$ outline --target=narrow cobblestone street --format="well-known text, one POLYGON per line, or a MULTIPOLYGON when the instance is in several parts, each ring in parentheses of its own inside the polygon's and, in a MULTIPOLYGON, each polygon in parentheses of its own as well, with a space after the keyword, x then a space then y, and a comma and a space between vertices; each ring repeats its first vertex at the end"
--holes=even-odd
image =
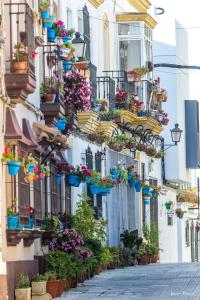
POLYGON ((193 263, 189 264, 162 264, 143 266, 132 267, 104 272, 90 280, 87 281, 77 288, 70 291, 60 298, 58 299, 67 300, 94 300, 98 299, 107 300, 113 300, 117 299, 124 300, 147 300, 145 299, 160 300, 176 299, 183 300, 196 300, 200 299, 200 264, 193 263))

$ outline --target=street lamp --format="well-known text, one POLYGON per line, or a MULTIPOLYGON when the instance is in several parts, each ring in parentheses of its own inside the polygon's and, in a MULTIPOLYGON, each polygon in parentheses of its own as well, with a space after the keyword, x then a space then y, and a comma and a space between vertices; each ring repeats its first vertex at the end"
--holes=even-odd
POLYGON ((183 130, 182 131, 179 127, 179 124, 176 123, 174 128, 171 130, 170 129, 171 133, 172 142, 176 143, 174 144, 177 145, 180 141, 181 137, 183 130))
POLYGON ((74 56, 78 58, 78 60, 79 60, 84 57, 85 57, 86 47, 86 42, 81 38, 81 34, 78 32, 75 33, 75 37, 72 41, 73 47, 74 45, 75 51, 74 56))

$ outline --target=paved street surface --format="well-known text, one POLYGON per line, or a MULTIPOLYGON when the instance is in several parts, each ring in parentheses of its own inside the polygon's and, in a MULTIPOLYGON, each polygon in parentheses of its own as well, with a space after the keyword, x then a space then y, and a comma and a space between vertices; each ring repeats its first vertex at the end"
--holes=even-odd
POLYGON ((144 266, 131 267, 123 269, 113 270, 104 272, 90 280, 88 280, 77 288, 68 292, 58 300, 113 300, 117 299, 124 300, 166 300, 170 299, 175 300, 200 300, 200 264, 193 263, 195 264, 160 264, 144 266))

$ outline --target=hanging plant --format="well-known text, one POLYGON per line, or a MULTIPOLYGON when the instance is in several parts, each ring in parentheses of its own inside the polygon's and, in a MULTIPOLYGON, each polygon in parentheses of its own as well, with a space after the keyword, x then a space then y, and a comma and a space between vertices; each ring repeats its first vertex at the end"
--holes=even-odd
POLYGON ((84 77, 78 73, 73 72, 69 75, 64 77, 64 100, 66 105, 72 105, 75 111, 75 112, 82 111, 87 111, 90 109, 91 105, 91 97, 92 93, 90 84, 85 77, 84 77))
POLYGON ((169 202, 165 202, 165 206, 167 210, 170 210, 173 204, 173 202, 171 201, 167 201, 169 202))
POLYGON ((108 146, 115 151, 120 152, 125 148, 126 143, 129 138, 126 134, 120 134, 122 135, 118 135, 113 137, 108 138, 108 146))

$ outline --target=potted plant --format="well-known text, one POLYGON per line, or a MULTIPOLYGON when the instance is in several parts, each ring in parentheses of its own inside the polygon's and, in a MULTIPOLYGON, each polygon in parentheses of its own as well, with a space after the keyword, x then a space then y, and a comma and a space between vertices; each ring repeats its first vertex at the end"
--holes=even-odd
POLYGON ((20 149, 17 149, 17 150, 16 154, 13 149, 12 151, 10 147, 5 147, 3 155, 1 161, 3 162, 7 162, 8 170, 9 175, 14 176, 16 176, 18 174, 21 164, 20 149))
POLYGON ((148 196, 150 192, 150 186, 145 184, 143 186, 143 195, 148 196))
POLYGON ((51 298, 59 297, 60 295, 60 280, 57 279, 57 275, 56 272, 50 271, 49 271, 45 273, 45 275, 48 279, 46 287, 47 293, 48 293, 53 297, 51 298))
POLYGON ((30 282, 28 276, 22 274, 18 274, 17 277, 17 284, 15 288, 15 294, 16 300, 22 300, 26 299, 27 300, 31 300, 31 293, 30 282))
POLYGON ((120 152, 124 149, 125 146, 128 139, 128 136, 125 134, 120 134, 122 135, 118 135, 113 137, 108 138, 108 146, 115 151, 120 152))
POLYGON ((135 188, 135 184, 136 184, 138 179, 138 175, 135 173, 136 174, 131 174, 128 179, 129 184, 130 188, 135 188))
POLYGON ((35 276, 34 276, 31 283, 32 289, 32 295, 34 296, 38 296, 46 294, 47 277, 48 276, 43 275, 39 275, 39 274, 35 276))
POLYGON ((66 125, 68 121, 68 117, 64 117, 62 118, 61 118, 57 121, 55 126, 56 126, 58 130, 64 131, 66 127, 66 125))
POLYGON ((57 94, 62 93, 63 83, 60 81, 56 81, 55 79, 51 78, 45 78, 44 82, 41 84, 40 91, 41 96, 44 98, 45 102, 50 103, 54 102, 55 99, 57 94))
POLYGON ((140 192, 142 188, 142 184, 140 180, 137 180, 135 184, 135 188, 136 192, 140 192))
POLYGON ((137 82, 141 81, 142 77, 149 72, 149 69, 146 67, 137 67, 139 68, 135 68, 132 70, 127 72, 128 81, 132 81, 137 82))
POLYGON ((41 0, 39 4, 39 9, 41 13, 41 18, 44 19, 48 18, 49 16, 49 11, 50 1, 48 0, 41 0))
POLYGON ((52 28, 54 22, 55 16, 49 15, 49 17, 48 18, 44 18, 43 21, 43 27, 46 28, 52 28))
POLYGON ((166 203, 165 201, 165 206, 167 210, 170 210, 173 204, 173 202, 171 201, 167 201, 166 203))
POLYGON ((19 218, 16 207, 17 201, 17 200, 15 197, 12 201, 12 205, 11 206, 7 208, 7 225, 8 229, 16 229, 18 226, 19 222, 19 218))
POLYGON ((101 177, 101 174, 95 171, 93 171, 91 172, 90 185, 90 190, 93 195, 95 195, 99 193, 100 193, 100 187, 99 185, 101 177))
POLYGON ((117 88, 116 93, 116 97, 115 95, 116 102, 124 105, 126 102, 128 97, 128 93, 124 90, 119 88, 117 88))
POLYGON ((183 218, 185 211, 184 212, 181 208, 177 208, 175 212, 176 212, 177 217, 181 219, 182 218, 183 218))
POLYGON ((120 164, 118 163, 117 165, 112 167, 110 173, 111 171, 112 179, 114 180, 118 180, 118 179, 120 175, 120 164))
POLYGON ((123 122, 123 111, 119 109, 114 109, 113 111, 114 121, 118 124, 124 123, 123 122))
POLYGON ((28 53, 23 43, 18 43, 14 45, 14 47, 13 56, 11 62, 11 72, 16 73, 22 74, 23 73, 27 73, 28 69, 28 53))
POLYGON ((73 59, 71 58, 75 55, 74 54, 75 49, 70 42, 66 42, 66 43, 61 46, 60 45, 59 54, 60 58, 64 60, 68 60, 73 59))
POLYGON ((113 181, 110 175, 109 175, 101 179, 100 180, 99 184, 100 190, 100 194, 101 192, 102 196, 106 196, 110 194, 112 188, 114 187, 115 181, 113 181))
POLYGON ((136 257, 138 261, 138 265, 145 265, 149 264, 150 260, 150 257, 148 253, 148 249, 147 244, 143 242, 138 248, 136 251, 136 257))
POLYGON ((79 187, 79 186, 82 180, 83 182, 85 177, 85 176, 83 172, 82 171, 80 166, 78 166, 75 168, 74 166, 70 166, 69 164, 68 169, 67 183, 71 185, 71 186, 78 187, 79 187))
POLYGON ((76 69, 81 70, 88 70, 90 63, 84 56, 81 60, 77 61, 74 62, 74 65, 76 69))

